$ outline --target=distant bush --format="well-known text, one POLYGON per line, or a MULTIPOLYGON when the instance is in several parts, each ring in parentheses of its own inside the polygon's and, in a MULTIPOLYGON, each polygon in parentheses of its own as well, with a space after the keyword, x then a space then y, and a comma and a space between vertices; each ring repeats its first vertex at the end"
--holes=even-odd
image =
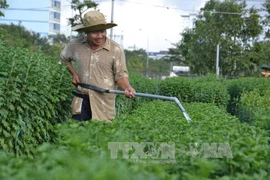
POLYGON ((184 77, 168 78, 164 80, 160 83, 160 90, 161 94, 169 96, 173 96, 177 97, 184 102, 196 102, 213 103, 219 106, 221 106, 226 107, 229 99, 229 95, 227 91, 227 87, 224 84, 222 79, 217 79, 216 77, 210 76, 205 76, 207 77, 202 77, 190 78, 184 77))
MULTIPOLYGON (((129 76, 130 84, 135 88, 136 92, 151 94, 157 94, 159 93, 158 84, 161 81, 157 80, 152 80, 142 75, 135 73, 130 73, 129 76)), ((150 101, 152 99, 138 97, 135 99, 129 99, 122 95, 117 95, 116 99, 116 103, 117 115, 119 115, 125 113, 129 113, 138 107, 141 103, 150 101)))
POLYGON ((237 105, 237 109, 236 114, 240 121, 246 122, 261 128, 265 129, 270 130, 270 86, 268 90, 259 91, 261 90, 256 89, 252 91, 248 92, 242 94, 240 99, 237 105))
POLYGON ((234 115, 238 112, 235 111, 237 111, 236 107, 240 99, 242 93, 247 92, 254 91, 252 90, 259 89, 257 90, 262 91, 270 88, 270 81, 269 79, 261 78, 255 78, 251 77, 253 78, 241 78, 237 79, 229 80, 226 81, 226 85, 228 90, 229 96, 230 94, 230 99, 228 103, 227 108, 228 112, 229 112, 234 115))

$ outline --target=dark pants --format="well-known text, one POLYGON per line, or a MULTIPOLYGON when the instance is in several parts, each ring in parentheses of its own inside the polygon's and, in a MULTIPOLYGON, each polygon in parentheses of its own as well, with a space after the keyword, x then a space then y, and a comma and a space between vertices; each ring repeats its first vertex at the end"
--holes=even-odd
POLYGON ((92 118, 92 111, 91 113, 90 103, 89 96, 84 94, 81 94, 77 92, 73 92, 74 95, 79 97, 83 99, 81 111, 81 114, 72 115, 72 118, 79 121, 91 120, 92 118))

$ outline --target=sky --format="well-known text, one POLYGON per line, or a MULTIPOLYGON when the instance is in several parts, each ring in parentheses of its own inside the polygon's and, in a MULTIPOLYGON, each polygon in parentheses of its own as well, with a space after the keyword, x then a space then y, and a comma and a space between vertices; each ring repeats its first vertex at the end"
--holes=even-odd
MULTIPOLYGON (((180 34, 189 23, 189 19, 181 16, 199 12, 200 8, 204 7, 206 0, 114 0, 113 20, 118 26, 113 28, 113 34, 116 41, 120 43, 123 47, 125 49, 133 50, 142 48, 149 52, 157 52, 165 50, 165 52, 168 48, 173 47, 173 43, 177 43, 181 38, 180 34)), ((67 0, 62 0, 61 15, 61 32, 69 36, 71 33, 70 28, 67 24, 67 18, 69 18, 76 13, 71 11, 69 1, 67 0)), ((94 0, 94 2, 98 3, 98 9, 105 15, 107 22, 111 22, 112 6, 112 0, 94 0)), ((111 32, 109 28, 107 31, 109 38, 111 32)))
MULTIPOLYGON (((149 52, 153 52, 166 51, 170 48, 174 47, 174 44, 181 40, 181 34, 186 27, 192 25, 192 18, 188 18, 192 14, 196 14, 204 7, 207 0, 114 0, 113 20, 118 26, 113 28, 113 39, 122 45, 124 49, 132 50, 141 48, 149 52)), ((49 19, 48 12, 50 8, 50 0, 8 0, 9 7, 10 8, 4 11, 7 19, 14 19, 17 21, 11 21, 16 24, 21 20, 29 20, 32 22, 26 21, 22 21, 22 25, 27 26, 30 30, 34 30, 40 33, 46 34, 48 30, 48 25, 49 19)), ((71 27, 67 25, 68 20, 66 19, 73 17, 76 12, 71 11, 71 7, 70 0, 61 0, 61 33, 69 36, 77 32, 71 32, 71 27)), ((98 9, 105 15, 107 22, 111 22, 112 6, 112 0, 91 0, 99 4, 98 9)), ((246 0, 249 7, 250 6, 262 4, 265 0, 246 0)), ((110 28, 107 32, 109 37, 111 33, 110 28)), ((0 17, 0 22, 3 20, 0 17)))

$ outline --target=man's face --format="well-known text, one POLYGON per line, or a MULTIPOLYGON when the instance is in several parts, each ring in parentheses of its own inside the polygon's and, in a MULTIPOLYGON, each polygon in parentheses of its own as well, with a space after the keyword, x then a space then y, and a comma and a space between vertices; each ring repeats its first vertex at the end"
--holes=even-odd
POLYGON ((87 33, 87 35, 90 45, 97 46, 102 46, 104 44, 106 36, 106 30, 100 30, 96 31, 92 31, 87 33))

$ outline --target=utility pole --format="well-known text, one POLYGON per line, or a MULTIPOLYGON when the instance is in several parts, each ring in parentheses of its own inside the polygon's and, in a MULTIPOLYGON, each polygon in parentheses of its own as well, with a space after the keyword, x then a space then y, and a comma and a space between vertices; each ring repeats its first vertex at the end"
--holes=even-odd
MULTIPOLYGON (((112 0, 111 14, 111 23, 115 22, 113 21, 114 13, 114 1, 116 0, 112 0)), ((111 28, 110 31, 110 39, 114 38, 113 37, 113 28, 111 28)))
POLYGON ((149 73, 148 75, 149 69, 148 71, 149 63, 149 37, 147 34, 147 53, 146 51, 147 55, 147 68, 146 66, 147 70, 147 77, 149 77, 149 73))
POLYGON ((218 78, 219 75, 219 54, 220 46, 221 45, 217 44, 217 48, 216 53, 217 51, 216 56, 216 74, 218 78))
MULTIPOLYGON (((74 3, 73 5, 71 1, 71 18, 73 18, 73 13, 74 3)), ((70 25, 70 42, 72 39, 72 25, 70 25)))

